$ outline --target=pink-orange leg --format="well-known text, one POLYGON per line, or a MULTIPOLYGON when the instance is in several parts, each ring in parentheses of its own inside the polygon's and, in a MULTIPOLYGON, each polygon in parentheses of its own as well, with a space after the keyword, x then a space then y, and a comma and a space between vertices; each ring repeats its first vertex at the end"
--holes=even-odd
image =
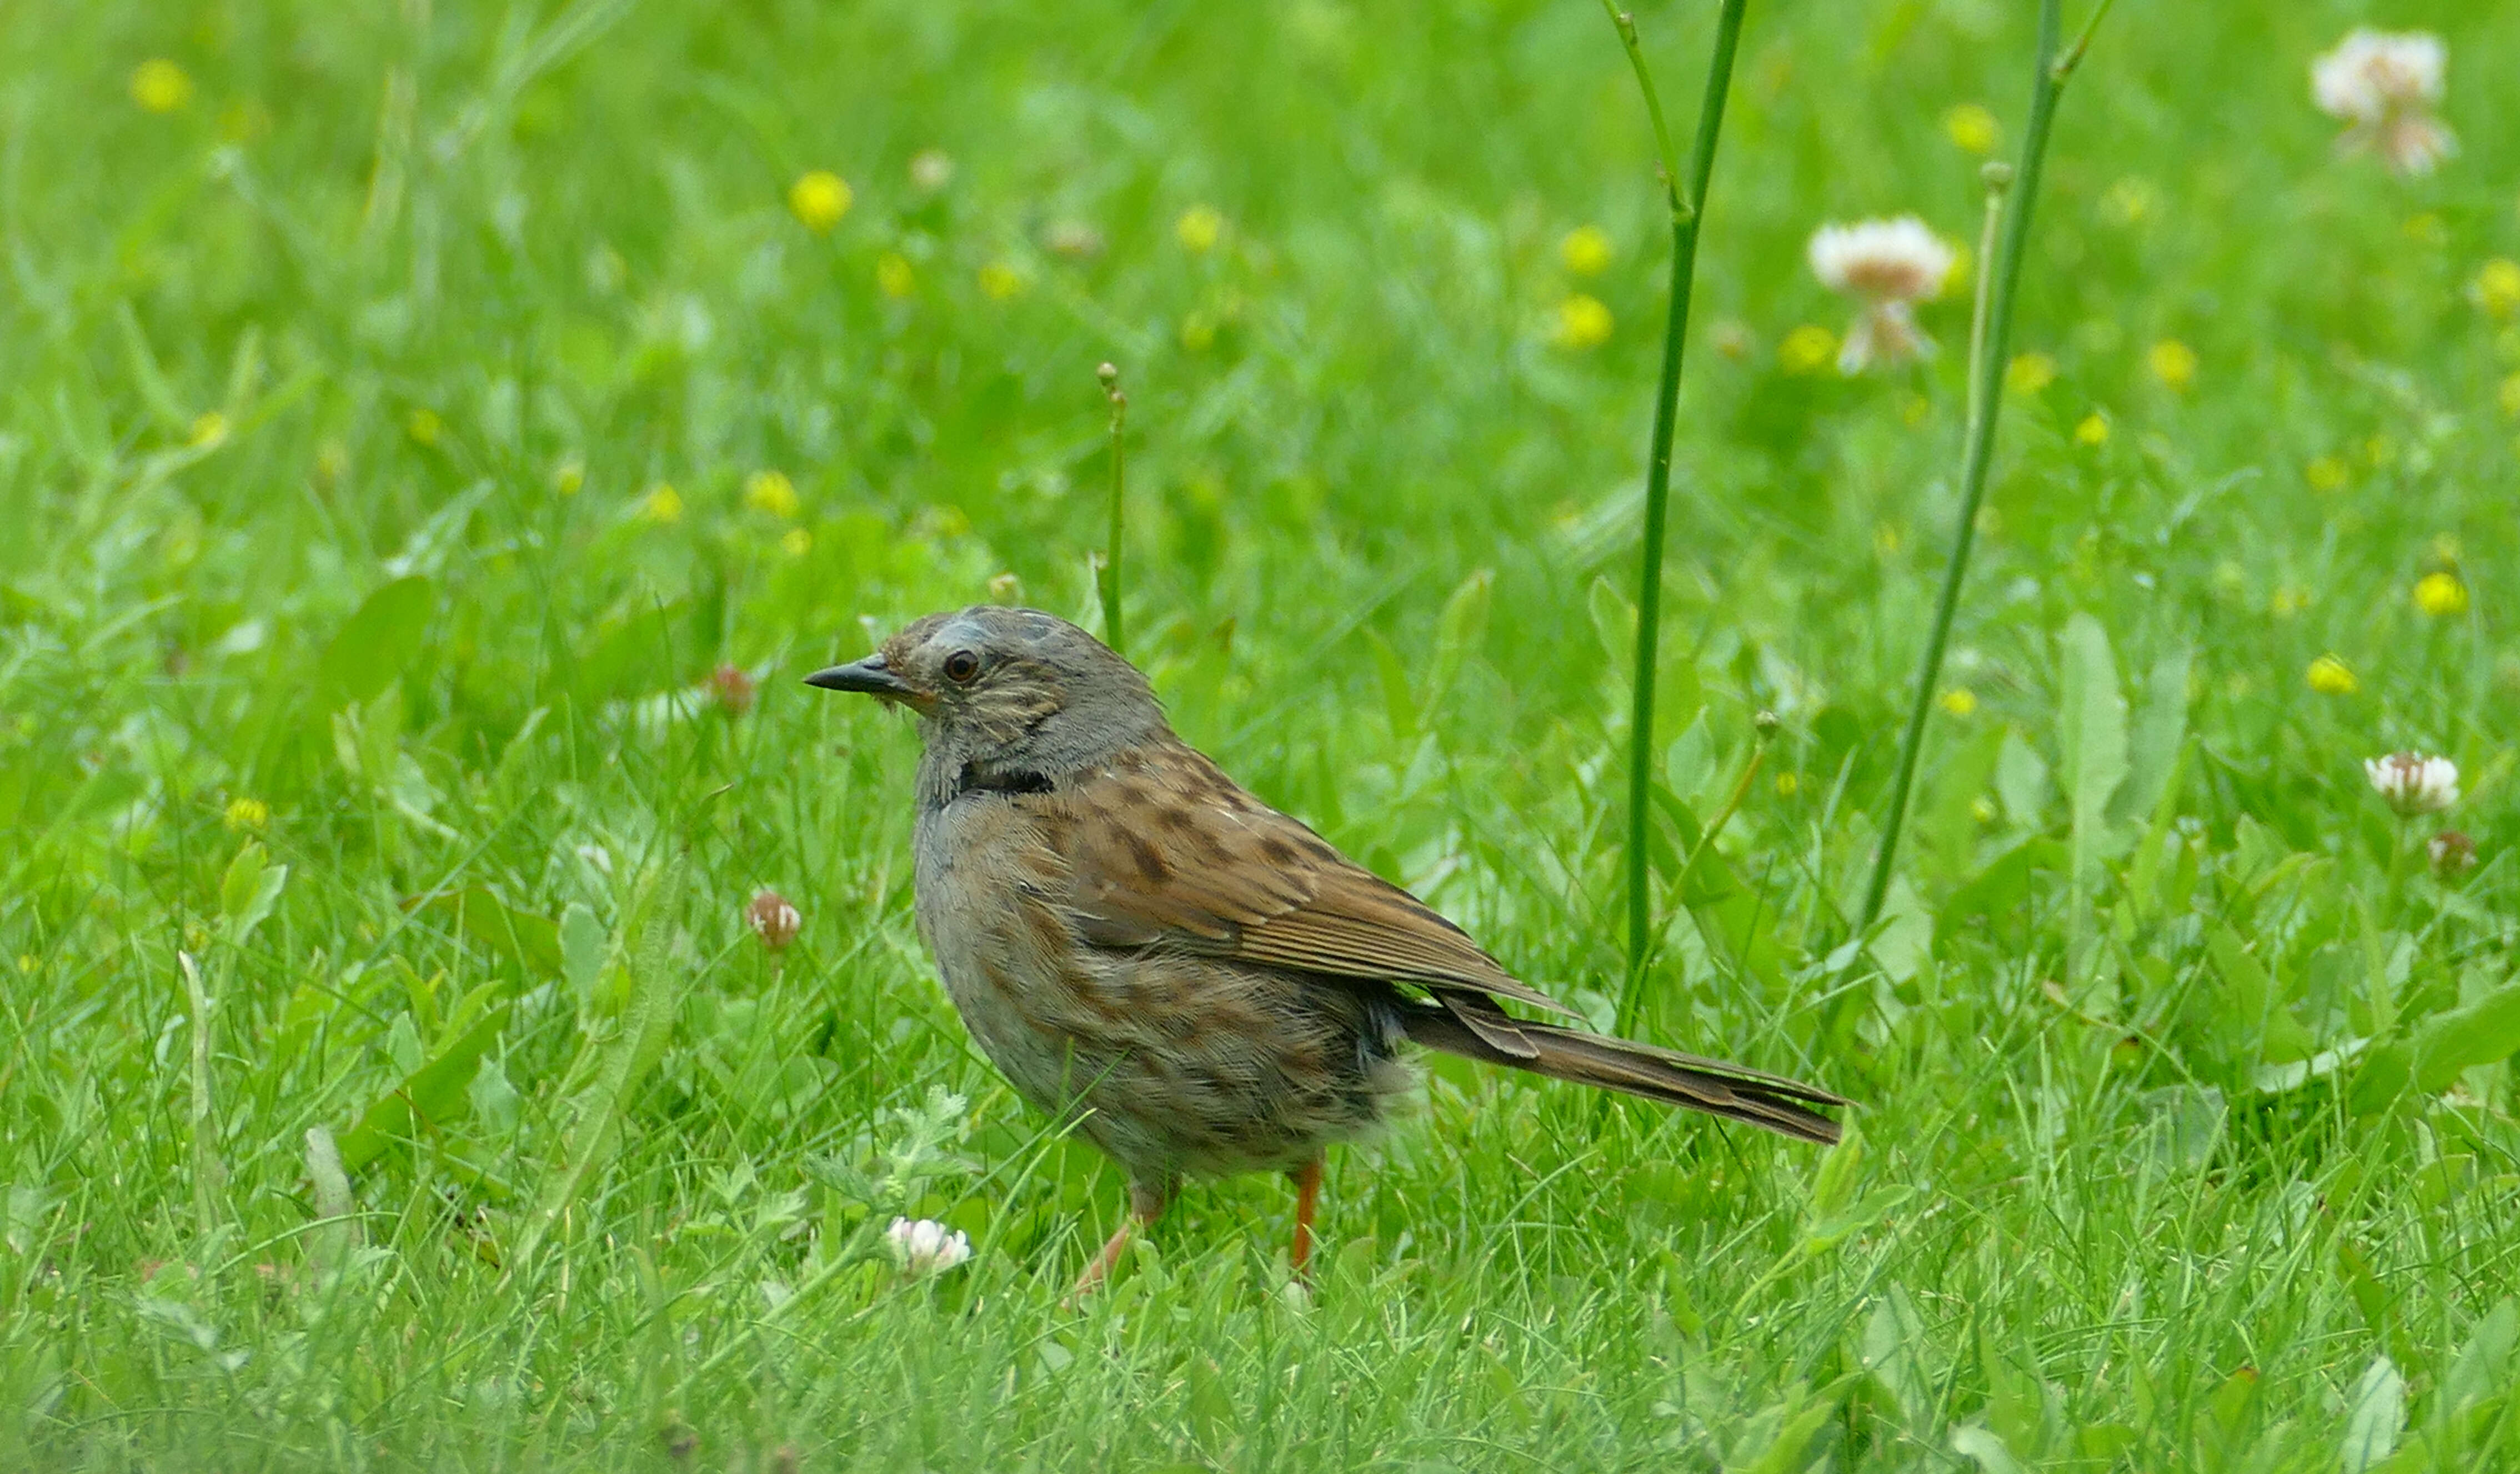
POLYGON ((1101 1286, 1112 1272, 1136 1229, 1150 1227, 1165 1211, 1171 1195, 1169 1184, 1149 1185, 1133 1180, 1130 1185, 1131 1218, 1119 1227, 1081 1274, 1070 1292, 1070 1301, 1088 1294, 1101 1286))
POLYGON ((1313 1227, 1322 1178, 1323 1162, 1317 1158, 1289 1174, 1297 1189, 1296 1217, 1290 1259, 1291 1270, 1297 1278, 1309 1283, 1309 1264, 1314 1244, 1313 1227))

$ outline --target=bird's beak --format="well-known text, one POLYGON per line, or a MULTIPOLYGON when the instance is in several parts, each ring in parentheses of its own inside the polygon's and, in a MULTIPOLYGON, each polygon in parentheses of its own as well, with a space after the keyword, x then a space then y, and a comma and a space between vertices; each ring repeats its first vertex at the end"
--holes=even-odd
POLYGON ((922 708, 927 704, 918 688, 889 670, 884 655, 877 653, 855 662, 822 670, 803 678, 806 685, 825 690, 868 694, 922 708))

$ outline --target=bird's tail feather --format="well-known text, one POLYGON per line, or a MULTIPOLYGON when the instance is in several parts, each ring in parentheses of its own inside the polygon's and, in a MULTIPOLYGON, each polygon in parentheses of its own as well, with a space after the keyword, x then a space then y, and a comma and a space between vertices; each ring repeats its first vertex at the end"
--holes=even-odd
POLYGON ((1833 1144, 1841 1135, 1838 1123, 1812 1107, 1849 1105, 1846 1099, 1809 1085, 1726 1062, 1701 1058, 1566 1027, 1512 1019, 1508 1029, 1532 1049, 1529 1054, 1503 1049, 1439 1004, 1412 1008, 1404 1014, 1404 1030, 1413 1042, 1432 1050, 1708 1113, 1811 1141, 1833 1144))

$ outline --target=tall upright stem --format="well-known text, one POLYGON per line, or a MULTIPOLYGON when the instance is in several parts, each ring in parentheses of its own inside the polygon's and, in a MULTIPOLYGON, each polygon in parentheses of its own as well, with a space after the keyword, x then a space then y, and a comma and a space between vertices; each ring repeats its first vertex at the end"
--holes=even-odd
POLYGON ((1859 934, 1868 931, 1877 919, 1887 892, 1906 815, 1923 732, 1964 578, 1989 470, 2020 270, 2057 100, 2110 1, 2101 0, 2071 48, 2060 49, 2059 0, 2042 0, 2030 114, 2006 203, 2001 252, 1972 329, 1971 415, 1965 428, 1960 504, 1953 544, 1904 732, 1889 805, 1858 924, 1859 934))
POLYGON ((1098 580, 1106 643, 1114 652, 1124 652, 1121 566, 1124 526, 1124 429, 1127 400, 1118 383, 1118 370, 1107 361, 1098 367, 1098 378, 1103 388, 1109 405, 1110 482, 1107 542, 1098 580))
POLYGON ((1697 241, 1746 0, 1723 0, 1686 179, 1676 171, 1660 104, 1638 40, 1633 17, 1603 0, 1628 55, 1649 112, 1671 212, 1672 263, 1664 344, 1648 463, 1632 708, 1627 858, 1629 967, 1616 1025, 1624 1032, 1633 1021, 1654 936, 1648 858, 1660 588, 1667 522, 1672 448, 1697 241))

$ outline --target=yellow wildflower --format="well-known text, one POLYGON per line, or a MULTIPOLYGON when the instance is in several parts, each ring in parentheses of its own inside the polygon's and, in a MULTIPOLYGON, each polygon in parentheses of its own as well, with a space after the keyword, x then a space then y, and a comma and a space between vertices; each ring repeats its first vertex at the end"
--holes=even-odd
POLYGON ((669 525, 679 521, 683 514, 683 502, 678 492, 670 483, 658 482, 651 489, 641 506, 641 514, 656 523, 669 525))
POLYGON ((1609 338, 1613 330, 1613 318, 1608 308, 1595 297, 1582 293, 1572 293, 1559 304, 1553 337, 1559 346, 1574 350, 1587 350, 1598 346, 1609 338))
POLYGON ((223 818, 225 827, 232 831, 258 831, 264 828, 270 819, 269 805, 262 800, 241 796, 231 800, 225 807, 223 818))
POLYGON ((563 498, 572 497, 583 487, 585 473, 582 463, 572 459, 559 464, 553 474, 553 486, 558 495, 563 498))
POLYGON ((2109 421, 2103 414, 2094 411, 2088 414, 2075 427, 2073 438, 2078 445, 2094 448, 2104 445, 2110 436, 2111 428, 2109 421))
POLYGON ((1613 244, 1607 234, 1597 225, 1586 224, 1568 233, 1559 244, 1559 256, 1565 268, 1577 276, 1597 276, 1609 266, 1613 255, 1613 244))
POLYGON ((2435 571, 2418 580, 2413 590, 2413 603, 2422 613, 2435 617, 2450 617, 2465 612, 2469 603, 2467 590, 2456 574, 2449 571, 2435 571))
POLYGON ((1954 717, 1966 718, 1974 713, 1978 705, 1978 700, 1969 689, 1962 687, 1952 689, 1942 693, 1938 700, 1943 709, 1954 717))
POLYGON ((1946 112, 1943 118, 1944 130, 1953 143, 1967 153, 1984 156, 1993 153, 2001 139, 2001 124, 1991 112, 1981 105, 1970 103, 1954 106, 1946 112))
POLYGON ((2307 682, 2313 691, 2322 694, 2340 696, 2354 694, 2359 689, 2359 680, 2347 665, 2332 652, 2317 657, 2309 666, 2306 673, 2307 682))
POLYGON ((1839 347, 1831 331, 1817 325, 1805 324, 1790 331, 1780 342, 1778 350, 1779 366, 1785 373, 1793 375, 1811 375, 1833 363, 1839 347))
POLYGON ((1194 310, 1184 318, 1179 330, 1179 339, 1184 348, 1192 352, 1201 352, 1213 345, 1218 332, 1218 324, 1214 315, 1203 310, 1194 310))
POLYGON ((191 446, 204 449, 217 447, 227 439, 229 432, 229 424, 223 413, 212 411, 197 416, 191 426, 188 439, 191 446))
POLYGON ((800 558, 810 552, 813 540, 810 531, 801 526, 790 529, 782 536, 781 545, 783 552, 791 558, 800 558))
POLYGON ((981 291, 992 300, 1001 301, 1009 300, 1022 291, 1025 284, 1021 275, 1012 266, 1003 262, 992 262, 980 268, 977 279, 981 291))
POLYGON ((440 438, 444 427, 442 419, 430 409, 420 407, 409 411, 404 428, 412 441, 425 447, 434 446, 440 438))
POLYGON ((849 211, 854 200, 853 192, 846 182, 831 171, 818 169, 801 174, 788 191, 788 204, 794 217, 809 230, 818 234, 830 231, 849 211))
POLYGON ((1222 213, 1210 205, 1202 203, 1190 206, 1177 218, 1174 231, 1181 245, 1193 253, 1204 253, 1215 247, 1221 239, 1226 223, 1222 213))
POLYGON ((2166 386, 2177 392, 2184 392, 2193 383, 2199 365, 2198 357, 2192 348, 2176 338, 2165 338, 2154 343, 2147 353, 2147 364, 2153 375, 2166 386))
POLYGON ((145 111, 158 113, 168 113, 183 109, 191 99, 194 89, 193 81, 182 67, 172 61, 164 58, 153 58, 143 62, 135 68, 129 80, 129 93, 135 103, 145 111))
POLYGON ((2148 181, 2137 176, 2127 176, 2115 181, 2101 199, 2102 217, 2114 225, 2127 226, 2138 225, 2152 214, 2156 206, 2158 192, 2148 181))
POLYGON ((2320 456, 2310 461, 2304 468, 2305 479, 2312 489, 2321 492, 2333 492, 2340 489, 2346 484, 2349 474, 2348 468, 2342 460, 2331 456, 2320 456))
POLYGON ((878 259, 876 270, 876 279, 879 290, 888 297, 895 299, 905 299, 913 293, 916 284, 915 270, 912 263, 900 253, 887 251, 878 259))
POLYGON ((800 510, 800 501, 790 479, 778 469, 762 469, 747 478, 744 489, 744 499, 747 506, 785 520, 793 519, 800 510))
POLYGON ((2037 394, 2052 383, 2057 376, 2057 366, 2051 356, 2041 352, 2029 352, 2015 356, 2006 368, 2005 387, 2015 393, 2026 396, 2037 394))
POLYGON ((2520 314, 2520 262, 2507 258, 2493 258, 2484 263, 2470 285, 2469 295, 2478 306, 2495 319, 2508 319, 2520 314))
POLYGON ((1799 790, 1799 776, 1789 771, 1778 774, 1775 782, 1776 790, 1780 797, 1791 797, 1799 790))

